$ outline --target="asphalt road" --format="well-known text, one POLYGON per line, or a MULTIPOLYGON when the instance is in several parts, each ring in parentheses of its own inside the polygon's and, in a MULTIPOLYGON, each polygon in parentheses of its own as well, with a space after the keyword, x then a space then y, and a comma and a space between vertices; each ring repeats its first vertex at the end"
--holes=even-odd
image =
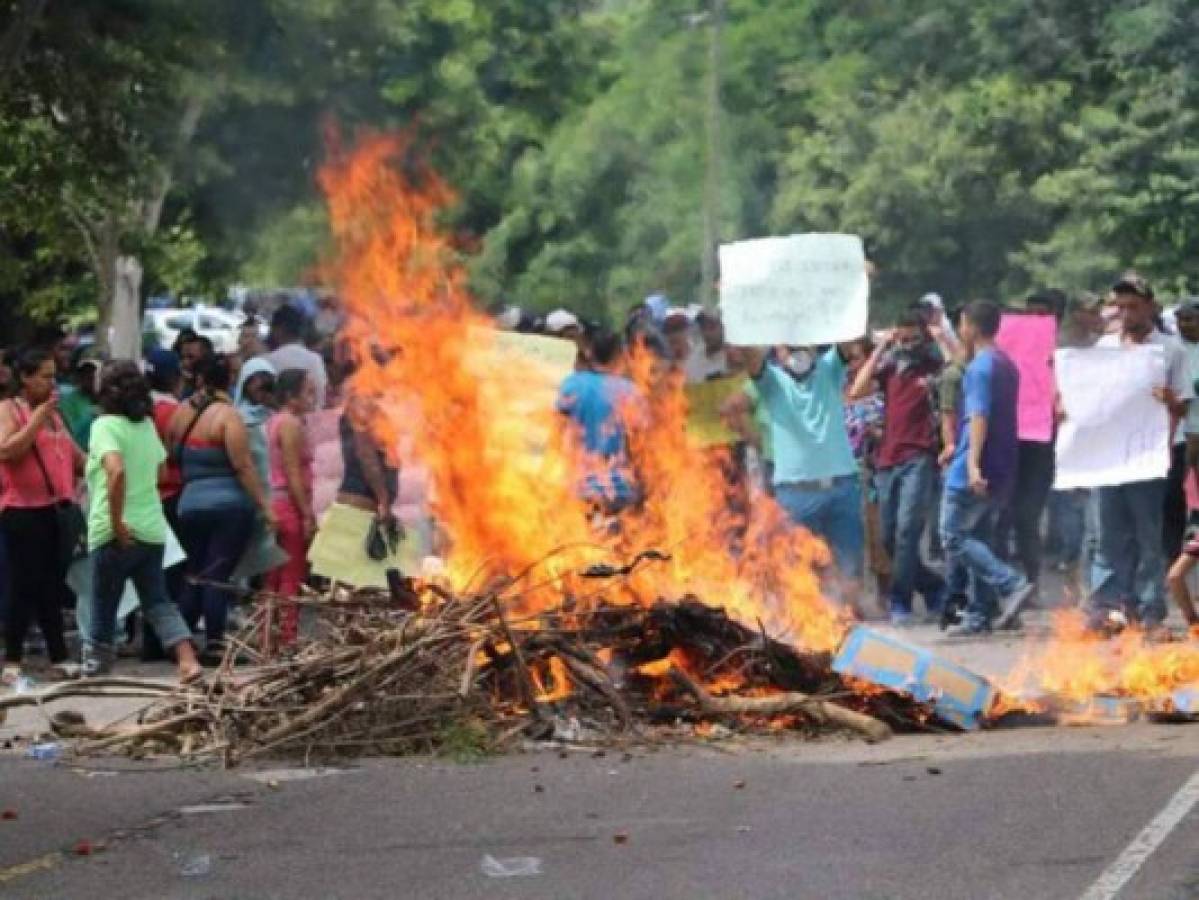
MULTIPOLYGON (((339 774, 296 780, 281 774, 164 771, 100 775, 14 757, 0 757, 0 809, 17 809, 16 821, 0 821, 0 896, 22 898, 487 898, 922 898, 1071 898, 1081 896, 1199 769, 1199 726, 1137 725, 1102 729, 1039 729, 948 737, 902 737, 875 747, 852 742, 725 744, 720 750, 680 747, 622 753, 538 752, 473 764, 420 761, 373 761, 339 774), (512 858, 536 858, 536 873, 495 879, 481 869, 488 854, 510 867, 512 858), (81 838, 106 845, 103 852, 78 857, 70 851, 81 838), (209 874, 185 878, 182 867, 207 855, 209 874), (217 810, 180 811, 213 800, 217 810)), ((1191 809, 1136 871, 1119 897, 1199 898, 1199 811, 1191 809)))

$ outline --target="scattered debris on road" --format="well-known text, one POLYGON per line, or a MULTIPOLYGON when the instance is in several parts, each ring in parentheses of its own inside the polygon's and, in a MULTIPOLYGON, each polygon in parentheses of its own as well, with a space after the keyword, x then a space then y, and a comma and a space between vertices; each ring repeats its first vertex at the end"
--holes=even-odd
MULTIPOLYGON (((592 597, 566 596, 557 607, 522 613, 515 579, 496 580, 477 593, 457 594, 436 583, 402 582, 399 589, 349 591, 341 588, 300 600, 314 610, 318 626, 294 651, 282 658, 262 657, 258 632, 271 614, 272 596, 256 595, 253 615, 205 684, 186 688, 126 679, 98 679, 57 685, 36 694, 0 698, 0 707, 37 704, 73 696, 150 697, 134 723, 92 729, 79 713, 63 711, 49 718, 54 735, 76 754, 123 753, 135 758, 168 757, 189 761, 217 760, 227 767, 264 757, 303 757, 307 763, 374 755, 437 753, 466 758, 523 746, 601 746, 632 741, 715 739, 748 732, 814 735, 837 731, 881 742, 897 730, 969 730, 1036 711, 1040 721, 1086 724, 1129 722, 1145 714, 1190 719, 1199 705, 1195 688, 1175 690, 1169 703, 1151 707, 1129 697, 1094 695, 1082 702, 1051 696, 1016 700, 970 670, 883 631, 852 625, 836 654, 800 650, 692 596, 649 604, 622 602, 620 583, 632 566, 588 571, 590 583, 608 579, 592 597)), ((53 760, 62 744, 36 744, 30 754, 53 760)))
MULTIPOLYGON (((890 736, 892 728, 923 729, 932 718, 931 707, 889 691, 860 692, 831 669, 829 655, 804 652, 736 622, 723 611, 691 598, 649 606, 564 603, 555 610, 515 617, 508 613, 502 584, 475 595, 458 596, 434 587, 400 600, 387 591, 339 591, 306 601, 317 608, 318 632, 286 659, 256 657, 254 633, 262 616, 254 616, 205 686, 188 690, 156 687, 157 698, 131 724, 96 731, 74 718, 69 723, 79 753, 121 752, 137 757, 217 758, 229 767, 263 755, 341 758, 363 755, 439 752, 458 755, 501 750, 525 740, 597 743, 618 740, 704 736, 710 730, 821 733, 831 729, 851 732, 877 742, 890 736)), ((143 686, 115 680, 59 686, 58 697, 82 691, 136 693, 143 686)))

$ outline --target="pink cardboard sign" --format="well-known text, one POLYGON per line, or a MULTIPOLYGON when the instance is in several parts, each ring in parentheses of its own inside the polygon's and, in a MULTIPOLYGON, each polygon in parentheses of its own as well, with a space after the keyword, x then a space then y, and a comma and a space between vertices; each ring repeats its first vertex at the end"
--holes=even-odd
POLYGON ((998 346, 1013 360, 1020 374, 1017 416, 1018 435, 1021 440, 1049 442, 1053 439, 1053 424, 1055 385, 1052 367, 1052 361, 1057 339, 1057 324, 1054 316, 1038 315, 1004 314, 996 340, 998 346))

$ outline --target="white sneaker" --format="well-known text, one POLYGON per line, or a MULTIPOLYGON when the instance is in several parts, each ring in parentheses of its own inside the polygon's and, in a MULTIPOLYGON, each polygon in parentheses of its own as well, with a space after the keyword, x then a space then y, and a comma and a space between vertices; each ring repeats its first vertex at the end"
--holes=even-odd
POLYGON ((999 630, 1012 629, 1017 621, 1021 612, 1036 593, 1038 588, 1031 582, 1001 600, 1001 614, 994 623, 994 629, 999 630))
POLYGON ((21 677, 22 673, 21 667, 16 665, 5 665, 0 672, 0 687, 11 689, 15 689, 21 677))

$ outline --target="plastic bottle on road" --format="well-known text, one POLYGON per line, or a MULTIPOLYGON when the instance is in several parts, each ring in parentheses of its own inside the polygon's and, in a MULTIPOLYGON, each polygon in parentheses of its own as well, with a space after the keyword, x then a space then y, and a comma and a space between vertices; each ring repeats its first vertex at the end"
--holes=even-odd
POLYGON ((493 878, 505 878, 534 876, 542 874, 540 858, 528 857, 496 858, 486 853, 481 862, 481 871, 487 876, 493 878))
POLYGON ((210 855, 205 853, 188 856, 184 858, 180 866, 180 874, 184 877, 193 878, 204 877, 210 874, 212 869, 212 860, 210 855))
POLYGON ((52 761, 56 760, 61 756, 62 750, 62 744, 55 742, 45 742, 32 745, 26 752, 27 757, 43 761, 52 761))

